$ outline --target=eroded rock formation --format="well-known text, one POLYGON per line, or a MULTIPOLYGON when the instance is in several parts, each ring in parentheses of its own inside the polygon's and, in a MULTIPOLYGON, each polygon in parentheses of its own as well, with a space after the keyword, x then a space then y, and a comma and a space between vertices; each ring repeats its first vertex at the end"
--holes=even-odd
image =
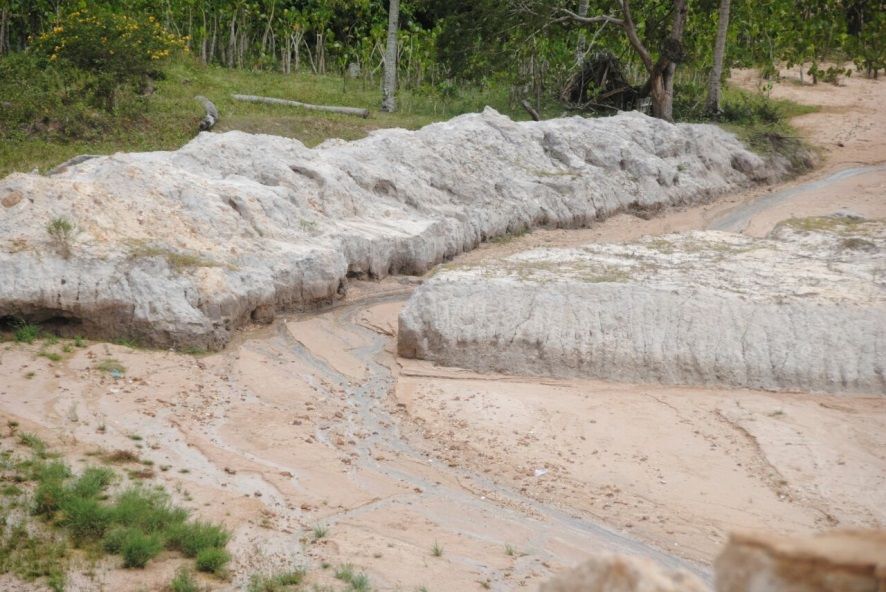
POLYGON ((631 244, 591 244, 579 249, 540 249, 521 253, 492 264, 441 271, 419 288, 400 315, 399 354, 477 370, 523 374, 588 377, 625 381, 835 392, 886 394, 886 223, 841 217, 793 220, 778 226, 767 240, 727 233, 699 231, 647 239, 631 244))
POLYGON ((753 534, 733 535, 715 563, 717 592, 881 592, 886 589, 886 531, 863 531, 841 530, 804 538, 753 534))
POLYGON ((203 134, 178 151, 100 156, 66 166, 48 176, 15 173, 0 182, 0 316, 73 324, 70 332, 107 337, 126 337, 157 346, 221 347, 233 329, 251 319, 268 321, 277 310, 303 308, 334 299, 343 289, 348 275, 383 276, 394 273, 419 273, 491 237, 537 225, 580 227, 625 208, 654 209, 673 204, 694 203, 772 175, 772 168, 721 129, 704 125, 674 125, 634 113, 602 119, 571 118, 518 124, 490 109, 414 131, 382 130, 356 142, 330 141, 312 150, 292 139, 243 133, 203 134), (66 246, 47 236, 47 223, 61 217, 78 227, 66 246))
POLYGON ((538 592, 708 592, 708 588, 697 577, 682 569, 667 569, 649 558, 605 553, 595 555, 576 567, 552 579, 541 586, 538 592))

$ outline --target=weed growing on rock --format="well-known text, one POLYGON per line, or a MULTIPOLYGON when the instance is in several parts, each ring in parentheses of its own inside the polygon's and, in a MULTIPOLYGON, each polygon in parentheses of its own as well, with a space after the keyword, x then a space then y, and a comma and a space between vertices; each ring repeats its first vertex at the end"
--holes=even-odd
POLYGON ((436 557, 441 557, 443 554, 443 547, 436 541, 435 541, 431 551, 433 556, 436 557))
POLYGON ((76 233, 76 225, 65 217, 56 217, 49 222, 46 227, 47 233, 61 255, 67 259, 71 253, 71 243, 76 233))

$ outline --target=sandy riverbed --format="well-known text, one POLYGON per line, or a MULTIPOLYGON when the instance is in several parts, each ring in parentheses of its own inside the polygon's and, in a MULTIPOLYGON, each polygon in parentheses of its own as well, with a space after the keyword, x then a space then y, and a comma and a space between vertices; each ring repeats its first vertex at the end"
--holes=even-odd
MULTIPOLYGON (((483 376, 395 358, 396 315, 418 278, 391 278, 381 283, 354 283, 346 300, 333 309, 247 330, 222 353, 199 357, 96 343, 54 362, 35 355, 39 346, 0 345, 0 416, 45 437, 77 465, 89 463, 92 449, 133 449, 154 463, 156 479, 199 516, 224 522, 235 532, 231 581, 205 580, 215 589, 239 589, 249 574, 304 564, 313 583, 334 584, 333 567, 347 561, 364 570, 378 590, 534 590, 539 582, 600 548, 646 554, 705 573, 729 530, 761 527, 796 534, 836 525, 883 527, 886 522, 886 399, 813 395, 483 376), (128 370, 118 381, 94 368, 102 358, 118 359, 128 370), (310 530, 318 523, 328 527, 327 537, 313 542, 310 530), (435 541, 443 550, 442 557, 431 554, 435 541)), ((886 217, 886 171, 881 167, 819 187, 807 185, 836 171, 886 161, 885 83, 852 78, 843 87, 776 84, 773 94, 824 106, 796 121, 801 131, 826 148, 823 168, 779 188, 759 189, 696 208, 670 211, 648 221, 623 214, 587 230, 538 232, 464 254, 455 263, 497 258, 532 246, 627 240, 642 235, 713 226, 725 216, 743 213, 746 232, 763 235, 777 222, 791 216, 825 214, 844 207, 872 217, 886 217), (796 188, 762 209, 753 207, 763 197, 796 188)), ((180 560, 166 557, 134 577, 109 563, 73 582, 78 590, 156 590, 167 583, 180 560)), ((739 73, 740 84, 753 84, 747 73, 739 73)))

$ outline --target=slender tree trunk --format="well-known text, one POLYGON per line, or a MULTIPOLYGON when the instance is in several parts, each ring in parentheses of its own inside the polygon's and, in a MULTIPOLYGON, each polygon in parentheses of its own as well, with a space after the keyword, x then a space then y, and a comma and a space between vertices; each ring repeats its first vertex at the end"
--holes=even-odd
POLYGON ((723 72, 723 64, 728 30, 730 7, 731 0, 721 0, 719 9, 718 22, 718 28, 713 55, 713 63, 708 82, 708 92, 705 107, 705 111, 710 114, 716 114, 720 112, 720 98, 721 80, 723 72))
MULTIPOLYGON (((675 76, 677 64, 676 57, 672 57, 669 62, 665 71, 664 79, 665 93, 664 101, 662 105, 662 118, 673 123, 673 101, 675 76)), ((673 49, 679 48, 682 53, 682 42, 687 14, 686 0, 675 0, 674 5, 674 16, 670 38, 673 49)))
POLYGON ((0 10, 0 55, 4 55, 8 50, 8 28, 9 10, 8 6, 3 6, 2 10, 0 10))
POLYGON ((384 72, 383 95, 381 109, 386 112, 394 112, 396 108, 397 62, 397 35, 399 15, 399 0, 390 0, 389 5, 389 16, 386 51, 384 58, 384 72))
MULTIPOLYGON (((582 67, 587 44, 586 33, 584 26, 579 29, 579 35, 575 53, 575 60, 578 67, 582 67)), ((576 14, 581 17, 587 17, 589 6, 589 0, 579 0, 578 9, 576 14)))

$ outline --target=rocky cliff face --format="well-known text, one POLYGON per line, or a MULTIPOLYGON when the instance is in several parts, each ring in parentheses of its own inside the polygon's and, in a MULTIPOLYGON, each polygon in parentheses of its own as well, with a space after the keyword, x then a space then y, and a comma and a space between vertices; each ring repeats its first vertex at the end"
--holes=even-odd
POLYGON ((632 112, 605 119, 572 118, 518 124, 490 109, 414 131, 383 130, 357 142, 330 141, 312 150, 292 139, 240 133, 202 134, 178 151, 102 156, 67 166, 48 176, 15 173, 0 182, 0 315, 71 325, 70 332, 109 337, 126 337, 157 346, 220 348, 233 329, 249 320, 269 320, 277 310, 305 308, 334 299, 343 291, 348 275, 381 277, 393 273, 419 273, 489 238, 539 225, 581 227, 625 208, 654 209, 674 204, 694 203, 767 177, 772 170, 728 133, 710 125, 673 125, 632 112), (53 241, 45 228, 54 219, 65 219, 78 227, 66 245, 53 241))
POLYGON ((400 316, 399 354, 482 371, 596 378, 626 381, 833 392, 886 394, 886 222, 831 217, 794 220, 780 225, 767 240, 711 231, 670 235, 629 244, 592 244, 580 249, 540 249, 514 255, 497 264, 441 271, 416 291, 400 316))

